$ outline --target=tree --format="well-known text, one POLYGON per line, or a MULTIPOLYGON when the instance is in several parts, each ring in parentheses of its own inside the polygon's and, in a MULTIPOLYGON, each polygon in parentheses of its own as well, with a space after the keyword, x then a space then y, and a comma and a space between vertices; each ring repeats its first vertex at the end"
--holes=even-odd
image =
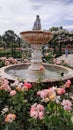
POLYGON ((15 31, 9 30, 7 32, 6 30, 2 37, 4 42, 6 43, 7 47, 8 48, 12 47, 15 42, 16 44, 17 35, 13 32, 15 31))
POLYGON ((52 31, 50 32, 55 31, 63 30, 63 27, 61 26, 59 27, 53 27, 48 30, 52 31))
POLYGON ((17 35, 16 44, 17 42, 19 49, 21 47, 22 39, 18 36, 20 35, 17 35))
POLYGON ((61 26, 60 27, 53 27, 48 30, 51 31, 54 35, 53 38, 49 44, 50 44, 50 46, 53 46, 54 47, 54 53, 56 53, 57 52, 58 53, 58 50, 59 50, 59 53, 61 53, 62 52, 62 47, 66 47, 67 45, 70 45, 73 46, 73 31, 71 31, 69 32, 68 30, 65 29, 63 29, 63 27, 61 26), (58 48, 56 49, 56 48, 58 48), (57 49, 59 49, 57 50, 57 49))
POLYGON ((2 36, 3 40, 6 44, 7 49, 10 48, 11 48, 12 55, 13 57, 16 50, 16 47, 20 47, 21 45, 21 38, 16 34, 15 33, 13 30, 7 30, 9 31, 5 31, 5 32, 2 36))

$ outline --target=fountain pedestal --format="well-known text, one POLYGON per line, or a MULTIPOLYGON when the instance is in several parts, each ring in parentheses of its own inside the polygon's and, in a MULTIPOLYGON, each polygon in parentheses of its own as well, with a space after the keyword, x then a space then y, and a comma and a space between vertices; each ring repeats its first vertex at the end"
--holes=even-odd
POLYGON ((38 44, 31 44, 32 50, 32 55, 31 53, 32 58, 30 67, 28 69, 32 70, 33 71, 40 71, 40 67, 42 64, 42 52, 41 51, 42 45, 38 44))

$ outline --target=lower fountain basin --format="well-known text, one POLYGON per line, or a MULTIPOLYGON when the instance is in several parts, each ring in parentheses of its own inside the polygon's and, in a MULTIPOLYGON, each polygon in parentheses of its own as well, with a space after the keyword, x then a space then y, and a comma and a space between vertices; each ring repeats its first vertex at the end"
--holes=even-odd
POLYGON ((0 71, 0 76, 1 76, 8 79, 8 80, 15 81, 17 79, 23 80, 28 82, 35 83, 41 82, 44 83, 55 83, 61 81, 67 80, 68 79, 72 79, 73 77, 73 70, 69 68, 62 66, 50 64, 44 64, 42 65, 46 68, 45 69, 44 71, 32 71, 28 69, 30 65, 31 64, 23 63, 25 64, 21 64, 6 66, 1 68, 0 71))

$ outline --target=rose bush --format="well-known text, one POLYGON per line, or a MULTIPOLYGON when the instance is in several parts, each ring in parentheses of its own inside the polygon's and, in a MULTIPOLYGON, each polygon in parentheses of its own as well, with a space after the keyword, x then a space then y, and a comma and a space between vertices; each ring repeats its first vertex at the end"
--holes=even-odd
POLYGON ((10 83, 7 79, 0 78, 0 130, 73 130, 73 86, 71 85, 71 81, 69 80, 64 83, 64 85, 58 87, 56 86, 50 87, 42 89, 42 85, 41 84, 32 86, 32 84, 26 82, 16 81, 14 83, 10 83))
POLYGON ((5 57, 0 57, 0 67, 6 66, 14 64, 18 64, 20 62, 18 61, 12 57, 7 58, 5 57))

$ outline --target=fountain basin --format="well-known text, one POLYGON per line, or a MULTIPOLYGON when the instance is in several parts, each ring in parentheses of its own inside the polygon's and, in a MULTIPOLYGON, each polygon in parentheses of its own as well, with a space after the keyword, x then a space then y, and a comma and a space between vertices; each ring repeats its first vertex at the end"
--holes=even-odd
POLYGON ((20 33, 21 36, 23 40, 30 44, 45 44, 49 42, 53 37, 53 34, 51 32, 38 30, 35 30, 31 31, 25 31, 20 33))
POLYGON ((72 79, 73 77, 73 70, 69 68, 62 66, 50 64, 45 63, 45 64, 42 65, 46 68, 45 69, 44 71, 31 71, 28 69, 26 68, 29 68, 30 64, 26 63, 25 64, 21 64, 6 66, 1 68, 0 71, 0 76, 1 76, 8 79, 8 80, 13 81, 17 80, 18 79, 26 81, 32 83, 38 83, 40 82, 49 84, 51 83, 52 85, 56 84, 56 82, 64 81, 68 79, 72 79), (61 75, 63 72, 64 74, 63 76, 61 75))
MULTIPOLYGON (((47 43, 53 38, 53 34, 51 32, 38 30, 33 30, 31 31, 25 31, 20 33, 21 37, 22 37, 23 41, 30 44, 32 48, 32 52, 31 57, 32 57, 31 64, 29 67, 29 70, 36 71, 40 71, 40 67, 42 64, 42 50, 41 52, 42 48, 42 45, 47 43)), ((34 73, 35 75, 35 72, 34 73)))

